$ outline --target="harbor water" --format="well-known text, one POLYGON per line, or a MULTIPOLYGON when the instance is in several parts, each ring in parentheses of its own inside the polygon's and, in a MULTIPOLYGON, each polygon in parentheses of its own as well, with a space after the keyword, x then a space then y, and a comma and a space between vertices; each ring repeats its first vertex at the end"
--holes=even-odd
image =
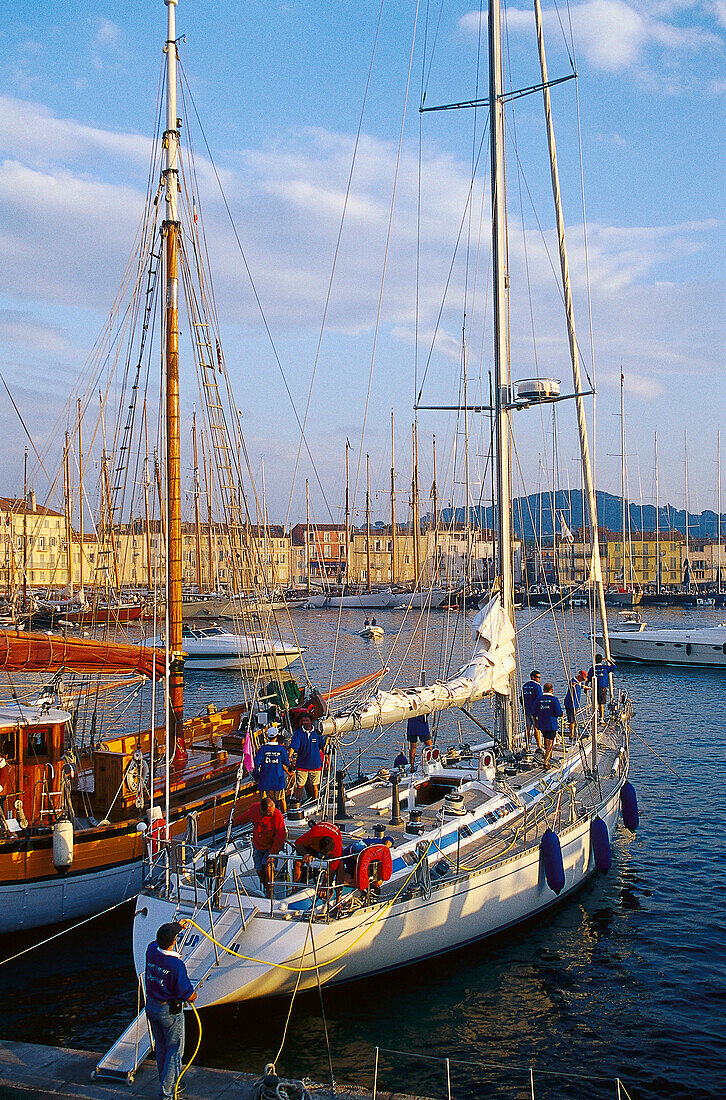
MULTIPOLYGON (((327 1033, 335 1079, 371 1085, 374 1047, 380 1047, 381 1082, 389 1088, 434 1096, 446 1096, 446 1058, 450 1059, 452 1096, 466 1100, 481 1097, 530 1097, 529 1067, 534 1067, 535 1097, 616 1097, 614 1078, 621 1077, 632 1100, 663 1098, 714 1100, 726 1094, 726 848, 726 738, 724 673, 621 665, 617 680, 635 700, 630 776, 638 795, 642 821, 637 835, 618 829, 611 874, 594 878, 573 897, 541 916, 496 938, 416 966, 296 998, 278 1071, 328 1081, 327 1033)), ((131 911, 128 906, 0 968, 3 1038, 105 1051, 137 1012, 137 988, 131 961, 131 911)), ((292 618, 299 641, 309 647, 304 663, 310 682, 327 691, 334 651, 336 684, 390 665, 389 684, 399 666, 388 654, 397 631, 401 653, 411 643, 397 686, 408 686, 424 667, 429 680, 438 676, 442 656, 455 668, 467 648, 442 612, 419 624, 398 612, 375 613, 387 633, 379 647, 358 637, 363 612, 295 611, 292 618)), ((198 1064, 260 1072, 280 1047, 290 1001, 281 999, 206 1010, 198 1064)), ((590 667, 587 611, 564 612, 556 630, 547 616, 525 610, 518 613, 520 668, 537 667, 563 698, 568 670, 590 667)), ((239 697, 239 684, 232 673, 188 678, 186 709, 193 714, 209 701, 221 703, 239 697)), ((701 608, 686 611, 647 609, 648 623, 654 626, 716 625, 724 613, 701 608)), ((380 740, 362 766, 390 764, 400 745, 399 728, 380 740)), ((0 957, 6 957, 47 935, 44 930, 0 940, 0 957)), ((447 714, 438 737, 443 748, 459 738, 454 717, 447 714)), ((479 740, 481 733, 468 722, 460 728, 465 740, 479 740)), ((344 749, 354 774, 360 741, 344 749)), ((491 709, 484 703, 475 713, 490 726, 491 709)))

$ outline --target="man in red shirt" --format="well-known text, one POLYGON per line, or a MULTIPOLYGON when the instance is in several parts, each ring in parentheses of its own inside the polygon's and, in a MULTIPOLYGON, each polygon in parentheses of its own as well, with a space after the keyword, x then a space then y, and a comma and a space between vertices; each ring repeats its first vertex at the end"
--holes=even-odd
POLYGON ((274 856, 280 852, 286 840, 286 830, 283 816, 271 797, 263 797, 259 803, 253 804, 251 808, 245 812, 236 812, 234 816, 234 824, 249 822, 253 824, 252 840, 254 865, 267 896, 271 898, 274 879, 274 856))
POLYGON ((312 827, 295 842, 296 853, 303 858, 295 860, 293 871, 293 882, 300 882, 303 877, 303 866, 307 870, 313 858, 322 859, 328 861, 328 871, 331 882, 339 866, 339 858, 342 853, 342 835, 339 827, 329 822, 320 822, 312 827))

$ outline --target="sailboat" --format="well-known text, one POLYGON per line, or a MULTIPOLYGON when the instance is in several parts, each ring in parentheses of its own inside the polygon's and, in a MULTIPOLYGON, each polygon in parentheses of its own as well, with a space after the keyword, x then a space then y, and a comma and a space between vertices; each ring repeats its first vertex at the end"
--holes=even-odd
MULTIPOLYGON (((319 799, 287 812, 288 845, 280 858, 272 897, 266 896, 253 870, 251 840, 245 828, 230 828, 230 836, 220 846, 160 845, 145 889, 139 896, 133 923, 134 963, 142 985, 146 947, 164 921, 188 919, 179 947, 197 994, 197 1007, 263 997, 376 974, 434 956, 500 931, 550 908, 576 891, 591 875, 610 868, 610 842, 621 816, 631 830, 637 826, 637 800, 628 779, 631 706, 626 693, 611 688, 607 719, 600 723, 597 708, 575 742, 559 742, 548 765, 532 760, 526 749, 516 676, 509 442, 511 407, 507 357, 503 89, 499 0, 489 0, 489 47, 495 399, 494 419, 497 447, 498 577, 488 601, 471 621, 472 653, 458 671, 437 681, 380 689, 335 712, 330 705, 316 722, 330 742, 333 767, 319 799), (496 735, 443 748, 426 745, 418 768, 399 756, 391 767, 346 783, 337 752, 341 738, 451 711, 461 723, 482 698, 493 701, 496 735), (342 880, 329 863, 312 859, 309 881, 294 881, 295 842, 322 818, 327 827, 341 829, 342 880)), ((541 68, 585 498, 592 537, 591 565, 606 659, 610 657, 597 532, 597 516, 559 192, 539 2, 534 0, 541 68)), ((148 1047, 142 1013, 99 1064, 99 1071, 130 1072, 148 1047)), ((176 37, 170 21, 169 42, 176 37)))

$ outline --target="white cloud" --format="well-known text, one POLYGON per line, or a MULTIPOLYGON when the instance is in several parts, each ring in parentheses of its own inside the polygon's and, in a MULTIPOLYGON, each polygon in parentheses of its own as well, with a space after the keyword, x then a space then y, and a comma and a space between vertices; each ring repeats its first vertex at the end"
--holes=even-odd
POLYGON ((97 45, 114 47, 118 45, 121 37, 120 27, 109 19, 104 17, 97 17, 91 21, 95 27, 95 41, 97 45))
MULTIPOLYGON (((695 51, 710 47, 723 48, 720 38, 704 27, 695 25, 682 26, 668 21, 657 14, 658 7, 649 11, 646 5, 635 6, 622 0, 585 0, 569 8, 576 48, 595 69, 616 72, 639 65, 649 48, 658 47, 672 52, 695 51)), ((506 17, 509 30, 534 34, 534 19, 531 10, 509 8, 506 17)), ((542 15, 545 30, 553 41, 561 39, 560 17, 552 10, 545 10, 542 15)), ((472 32, 478 27, 479 15, 475 11, 462 17, 459 26, 464 32, 472 32)), ((681 4, 667 2, 659 6, 663 14, 672 14, 681 4)), ((725 0, 716 0, 716 5, 723 5, 725 0)))

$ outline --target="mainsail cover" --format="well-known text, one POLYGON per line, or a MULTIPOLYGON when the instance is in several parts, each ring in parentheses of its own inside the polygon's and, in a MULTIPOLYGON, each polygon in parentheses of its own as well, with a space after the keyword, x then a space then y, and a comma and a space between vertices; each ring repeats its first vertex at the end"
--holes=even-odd
POLYGON ((53 672, 63 669, 78 673, 128 674, 134 673, 147 677, 163 677, 165 660, 163 651, 137 645, 15 631, 0 631, 0 670, 12 672, 53 672))
POLYGON ((509 693, 510 678, 515 668, 514 645, 515 632, 512 624, 502 607, 500 599, 496 594, 477 615, 473 624, 473 652, 467 664, 461 667, 455 677, 420 687, 382 691, 360 704, 323 719, 321 724, 324 735, 335 736, 354 730, 386 726, 413 717, 456 707, 465 707, 473 702, 493 693, 504 695, 509 693))

